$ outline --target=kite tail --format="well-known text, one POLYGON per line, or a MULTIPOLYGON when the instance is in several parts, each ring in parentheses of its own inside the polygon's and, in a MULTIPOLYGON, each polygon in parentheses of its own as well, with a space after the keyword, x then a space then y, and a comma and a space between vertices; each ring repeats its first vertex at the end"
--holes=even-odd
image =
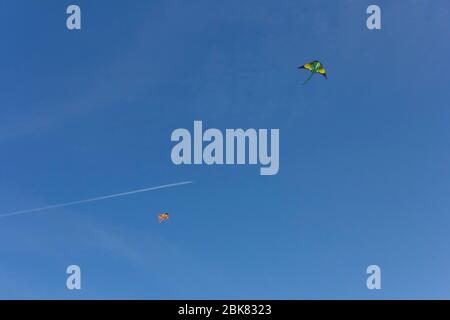
POLYGON ((311 72, 308 78, 304 81, 303 85, 305 85, 312 77, 314 73, 312 72, 311 72))

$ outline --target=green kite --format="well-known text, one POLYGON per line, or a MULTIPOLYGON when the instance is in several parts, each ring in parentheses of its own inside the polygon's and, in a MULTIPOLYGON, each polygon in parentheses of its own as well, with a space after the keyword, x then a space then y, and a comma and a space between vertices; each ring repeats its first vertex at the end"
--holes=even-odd
POLYGON ((303 85, 307 83, 312 77, 315 73, 318 73, 322 75, 327 79, 327 75, 325 69, 320 61, 313 61, 309 63, 307 63, 297 68, 300 69, 306 69, 310 71, 311 71, 309 76, 305 81, 303 84, 303 85))

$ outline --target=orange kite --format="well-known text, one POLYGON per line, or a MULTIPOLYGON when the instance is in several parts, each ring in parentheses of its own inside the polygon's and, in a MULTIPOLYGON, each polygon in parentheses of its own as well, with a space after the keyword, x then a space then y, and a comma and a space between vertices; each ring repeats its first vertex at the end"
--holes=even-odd
POLYGON ((161 223, 169 219, 169 214, 167 213, 162 213, 158 215, 159 223, 161 223))

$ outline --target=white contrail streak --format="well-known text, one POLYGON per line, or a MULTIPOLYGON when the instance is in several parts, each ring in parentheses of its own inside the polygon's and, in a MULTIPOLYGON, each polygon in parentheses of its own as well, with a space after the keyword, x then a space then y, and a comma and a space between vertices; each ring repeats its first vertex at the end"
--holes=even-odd
POLYGON ((0 214, 0 218, 11 216, 18 215, 40 211, 57 208, 65 207, 84 203, 102 200, 140 193, 173 187, 184 185, 193 183, 191 181, 185 181, 181 182, 151 187, 120 193, 109 195, 101 196, 93 198, 88 199, 69 202, 31 209, 24 210, 11 212, 0 214))

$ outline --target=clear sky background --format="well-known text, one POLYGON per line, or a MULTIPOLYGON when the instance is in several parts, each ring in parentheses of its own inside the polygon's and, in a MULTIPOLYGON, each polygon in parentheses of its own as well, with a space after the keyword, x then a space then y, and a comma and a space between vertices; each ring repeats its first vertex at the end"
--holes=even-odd
POLYGON ((245 298, 301 299, 308 298, 450 298, 450 178, 449 161, 450 3, 446 1, 255 1, 96 1, 76 0, 82 11, 82 31, 68 31, 65 24, 68 1, 1 1, 0 5, 0 213, 43 206, 191 179, 195 184, 87 204, 0 219, 0 298, 148 298, 152 299, 245 298), (259 176, 259 166, 175 166, 171 161, 171 132, 178 127, 192 130, 193 120, 202 120, 205 128, 280 128, 280 172, 274 176, 259 176), (315 76, 305 87, 301 85, 308 73, 295 68, 314 59, 323 61, 330 79, 315 76), (372 3, 382 6, 382 30, 372 32, 366 28, 366 7, 372 3), (77 263, 82 269, 82 291, 66 290, 66 266, 77 263), (366 289, 366 268, 373 263, 382 268, 382 291, 366 289), (168 223, 158 224, 156 215, 163 210, 172 214, 168 223))

